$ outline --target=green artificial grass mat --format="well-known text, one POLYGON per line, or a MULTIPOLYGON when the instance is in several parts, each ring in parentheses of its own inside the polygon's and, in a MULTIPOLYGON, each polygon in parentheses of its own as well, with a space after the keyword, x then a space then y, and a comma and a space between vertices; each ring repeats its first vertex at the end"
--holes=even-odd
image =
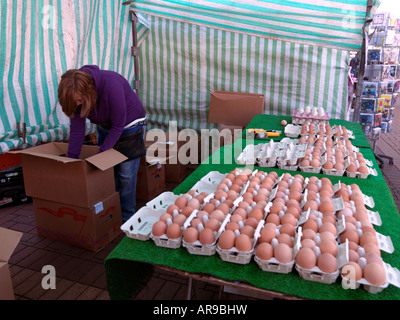
MULTIPOLYGON (((255 129, 274 130, 278 130, 282 132, 280 136, 270 138, 275 141, 279 141, 285 137, 284 130, 284 126, 280 125, 282 120, 286 120, 288 124, 292 123, 292 116, 287 116, 269 115, 261 114, 263 115, 258 115, 253 118, 242 133, 242 138, 246 138, 247 129, 255 129)), ((345 127, 349 130, 353 131, 355 138, 351 140, 353 145, 357 147, 372 148, 364 133, 360 124, 344 120, 338 119, 330 119, 329 122, 331 126, 335 125, 341 125, 345 127)), ((261 139, 255 139, 258 140, 263 140, 261 139)))
MULTIPOLYGON (((125 237, 110 254, 105 261, 108 288, 111 299, 127 299, 138 291, 151 273, 153 265, 169 266, 179 270, 195 273, 212 275, 230 281, 242 281, 253 285, 257 287, 307 299, 324 300, 400 300, 400 288, 391 285, 378 294, 371 294, 361 288, 355 290, 342 288, 340 276, 334 284, 325 284, 305 280, 300 277, 294 267, 290 274, 281 274, 262 271, 253 259, 246 266, 223 261, 217 253, 212 256, 201 256, 189 254, 185 248, 171 249, 156 246, 152 240, 141 241, 125 237)), ((379 212, 382 222, 382 226, 374 226, 375 230, 384 235, 389 235, 396 250, 391 254, 382 251, 382 257, 385 262, 396 268, 400 268, 400 218, 390 190, 384 181, 320 175, 300 172, 288 172, 293 175, 298 173, 306 177, 314 176, 327 177, 334 183, 341 182, 347 184, 357 183, 363 193, 374 198, 375 207, 369 209, 379 212)), ((202 164, 185 180, 174 190, 175 195, 181 194, 190 190, 194 184, 211 171, 217 171, 223 173, 228 173, 235 168, 242 167, 235 164, 202 164)), ((259 170, 268 172, 275 171, 280 175, 286 171, 273 168, 258 168, 259 170)))

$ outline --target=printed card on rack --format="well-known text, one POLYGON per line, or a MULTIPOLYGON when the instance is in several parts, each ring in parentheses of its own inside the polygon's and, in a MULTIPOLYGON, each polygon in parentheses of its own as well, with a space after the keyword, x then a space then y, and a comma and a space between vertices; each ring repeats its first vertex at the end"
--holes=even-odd
POLYGON ((363 87, 362 94, 364 95, 373 96, 377 96, 378 92, 379 84, 378 82, 363 82, 363 87))
POLYGON ((384 110, 385 98, 377 98, 377 102, 376 109, 377 112, 382 112, 384 110))
POLYGON ((374 98, 362 98, 361 101, 361 110, 363 111, 370 112, 374 112, 376 107, 376 99, 374 98))
POLYGON ((384 98, 385 99, 384 102, 383 107, 390 107, 391 105, 392 95, 390 94, 382 94, 381 93, 380 98, 384 98))
POLYGON ((360 123, 361 125, 372 126, 374 122, 374 114, 370 113, 360 113, 360 123))
POLYGON ((382 121, 382 113, 375 113, 374 118, 374 127, 379 127, 381 125, 382 121))

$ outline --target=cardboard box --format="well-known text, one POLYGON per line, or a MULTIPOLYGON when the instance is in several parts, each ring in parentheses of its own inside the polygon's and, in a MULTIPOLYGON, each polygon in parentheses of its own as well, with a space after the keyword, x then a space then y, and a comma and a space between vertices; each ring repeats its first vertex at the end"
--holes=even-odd
POLYGON ((165 191, 166 187, 165 172, 165 164, 158 162, 147 162, 145 157, 141 157, 137 178, 136 197, 138 199, 149 201, 151 200, 160 194, 165 191))
POLYGON ((114 172, 113 167, 127 159, 125 156, 113 149, 98 154, 99 146, 84 145, 81 152, 80 159, 74 159, 66 157, 68 147, 68 143, 61 143, 55 142, 46 144, 20 151, 22 161, 25 190, 26 195, 35 198, 73 205, 77 207, 83 207, 88 208, 102 201, 113 194, 115 190, 114 172))
POLYGON ((242 133, 243 127, 230 125, 219 124, 217 129, 221 132, 229 132, 229 135, 225 138, 223 133, 220 137, 220 146, 229 145, 233 143, 238 137, 241 137, 242 133))
MULTIPOLYGON (((161 131, 160 134, 165 135, 165 142, 153 141, 147 140, 148 136, 146 135, 145 143, 147 148, 153 145, 160 149, 163 154, 161 155, 165 160, 165 182, 181 182, 185 176, 185 171, 189 164, 184 164, 180 162, 178 157, 179 151, 184 144, 187 142, 178 140, 178 133, 173 133, 165 132, 161 131)), ((159 156, 159 154, 155 154, 155 156, 159 156)))
POLYGON ((12 254, 19 242, 23 234, 22 233, 0 227, 0 283, 0 300, 15 300, 14 291, 8 262, 12 254))
POLYGON ((109 197, 88 208, 36 198, 33 198, 33 202, 36 222, 36 227, 38 235, 60 241, 65 242, 96 252, 103 248, 121 233, 122 220, 119 193, 115 192, 109 197))
POLYGON ((235 126, 246 127, 248 124, 256 115, 264 113, 265 105, 265 99, 263 94, 257 94, 222 91, 215 91, 211 92, 208 122, 212 123, 235 126))

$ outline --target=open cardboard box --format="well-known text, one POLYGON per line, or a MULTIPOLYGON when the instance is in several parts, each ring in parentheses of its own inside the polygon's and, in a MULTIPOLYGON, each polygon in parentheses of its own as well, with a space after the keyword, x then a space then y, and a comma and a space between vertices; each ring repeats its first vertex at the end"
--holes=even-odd
POLYGON ((124 155, 113 149, 98 154, 99 146, 82 145, 80 159, 75 159, 67 157, 68 143, 52 142, 20 151, 22 162, 25 190, 26 195, 35 198, 73 205, 79 207, 83 207, 88 208, 102 201, 115 193, 115 189, 114 172, 113 167, 127 159, 124 155))
POLYGON ((8 262, 12 254, 19 242, 23 234, 20 232, 3 228, 0 227, 0 283, 0 300, 15 300, 14 291, 9 268, 8 262))

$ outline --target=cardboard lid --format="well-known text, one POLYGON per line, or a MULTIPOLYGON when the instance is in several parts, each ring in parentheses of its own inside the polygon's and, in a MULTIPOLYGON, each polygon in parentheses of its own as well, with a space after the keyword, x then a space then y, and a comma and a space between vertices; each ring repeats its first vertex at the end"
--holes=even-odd
POLYGON ((44 158, 51 159, 65 163, 80 161, 80 159, 76 159, 67 157, 67 152, 68 144, 62 143, 52 142, 54 143, 48 143, 34 147, 22 150, 16 151, 16 153, 30 155, 44 158))
POLYGON ((0 244, 1 242, 0 251, 0 262, 8 262, 12 254, 19 242, 23 234, 19 232, 12 230, 7 229, 0 227, 0 244))
POLYGON ((118 164, 128 159, 128 158, 119 152, 114 149, 110 149, 103 152, 96 154, 95 155, 85 159, 85 160, 93 165, 99 169, 103 171, 113 167, 118 164))

